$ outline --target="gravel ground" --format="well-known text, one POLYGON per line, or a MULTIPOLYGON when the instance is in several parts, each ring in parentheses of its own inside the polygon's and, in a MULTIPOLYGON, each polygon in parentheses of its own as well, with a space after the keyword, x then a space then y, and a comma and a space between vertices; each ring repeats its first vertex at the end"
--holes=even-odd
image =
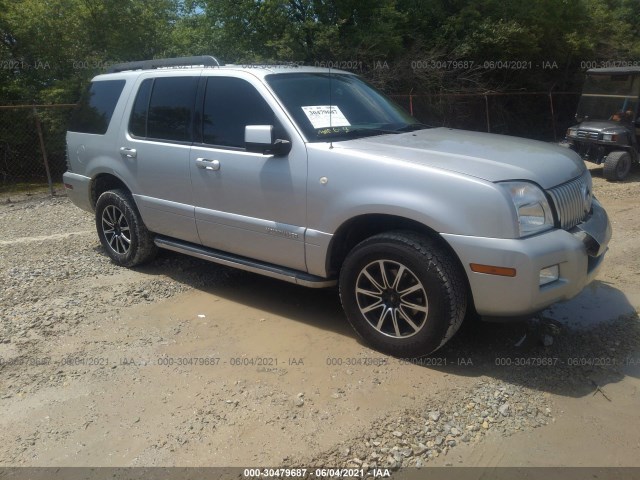
POLYGON ((92 215, 77 208, 64 197, 45 198, 41 195, 36 198, 27 198, 17 202, 5 200, 0 215, 0 229, 3 233, 3 239, 0 243, 0 283, 4 286, 0 306, 0 317, 5 320, 0 325, 0 342, 8 343, 36 335, 46 335, 66 330, 91 314, 105 312, 112 308, 128 307, 136 304, 154 302, 205 284, 212 276, 233 276, 236 272, 222 268, 208 276, 205 271, 206 263, 187 257, 172 255, 162 255, 149 265, 132 271, 129 279, 127 271, 113 264, 104 251, 98 240, 92 215), (187 273, 188 281, 166 277, 165 272, 187 273))
POLYGON ((403 467, 425 467, 428 462, 442 455, 446 455, 460 443, 478 443, 490 432, 506 436, 518 431, 525 431, 545 425, 553 419, 548 396, 539 391, 519 387, 505 383, 486 380, 479 382, 472 389, 447 393, 447 402, 424 405, 420 410, 404 411, 395 416, 374 422, 368 433, 336 447, 304 464, 336 466, 342 468, 362 468, 367 471, 374 468, 388 468, 393 470, 403 467))
MULTIPOLYGON (((519 432, 526 432, 555 422, 553 401, 549 392, 576 395, 594 395, 599 393, 607 401, 611 401, 600 384, 623 381, 622 365, 640 365, 640 358, 637 353, 640 342, 640 328, 637 312, 619 318, 585 331, 564 328, 552 320, 543 317, 531 320, 527 326, 527 335, 533 337, 537 345, 522 349, 489 344, 490 352, 467 351, 477 370, 491 369, 491 376, 484 376, 470 386, 448 388, 436 392, 419 407, 401 411, 376 421, 366 432, 320 454, 305 458, 296 458, 292 465, 334 465, 343 468, 390 468, 429 466, 438 457, 449 455, 460 444, 480 444, 487 435, 507 437, 519 432), (575 365, 584 358, 603 359, 601 364, 575 365), (496 358, 503 359, 511 365, 495 367, 496 358), (543 365, 544 358, 556 362, 543 365), (531 363, 515 366, 518 361, 531 363), (495 379, 504 375, 504 382, 495 379)), ((472 327, 455 339, 445 354, 455 358, 472 337, 487 340, 486 335, 472 327)), ((454 465, 449 461, 445 461, 444 466, 454 465)))
MULTIPOLYGON (((507 437, 556 423, 558 412, 553 397, 582 397, 600 394, 607 402, 607 385, 625 380, 624 366, 637 359, 640 332, 636 305, 628 293, 631 310, 585 328, 575 328, 549 310, 524 323, 505 325, 467 324, 444 349, 417 365, 396 364, 388 357, 386 367, 357 366, 336 368, 305 366, 298 375, 292 367, 274 369, 268 381, 260 370, 223 378, 190 369, 173 370, 186 378, 198 378, 195 397, 181 398, 175 375, 112 367, 61 369, 53 364, 33 364, 24 369, 22 361, 68 351, 94 356, 118 350, 120 356, 140 357, 176 345, 196 351, 214 340, 210 326, 201 328, 183 314, 192 306, 188 294, 205 296, 201 310, 215 302, 223 314, 214 326, 225 325, 224 345, 230 355, 250 340, 253 348, 269 342, 259 334, 247 340, 246 333, 272 317, 281 322, 315 309, 337 319, 318 335, 315 323, 284 324, 296 345, 328 355, 357 351, 366 356, 381 356, 355 343, 354 334, 344 329, 337 301, 332 294, 303 291, 278 282, 266 283, 254 276, 167 252, 142 268, 126 270, 112 264, 99 245, 92 216, 76 208, 64 197, 14 196, 0 200, 0 285, 0 407, 11 412, 23 412, 22 400, 44 398, 39 406, 53 413, 69 398, 69 387, 82 392, 100 392, 116 384, 122 398, 148 380, 149 389, 176 391, 174 398, 165 393, 161 405, 173 405, 170 416, 160 408, 147 406, 130 421, 137 428, 147 428, 148 441, 131 459, 114 461, 116 465, 218 464, 226 462, 343 467, 364 468, 393 468, 453 463, 451 452, 464 445, 482 445, 487 438, 507 437), (265 286, 273 290, 254 305, 235 299, 265 286), (288 432, 281 449, 259 443, 276 432, 288 432), (157 328, 136 319, 166 311, 168 317, 157 328), (200 444, 235 452, 206 458, 200 444), (243 440, 235 433, 256 426, 256 440, 243 440), (553 365, 518 363, 523 359, 555 359, 553 365), (574 365, 580 358, 607 358, 607 362, 574 365), (148 426, 138 420, 155 408, 158 413, 148 426), (237 325, 225 324, 224 318, 233 318, 237 325)), ((600 282, 630 293, 636 292, 640 271, 636 243, 640 222, 634 213, 640 205, 637 195, 637 174, 628 182, 614 185, 594 175, 596 193, 610 212, 615 237, 600 282)), ((9 415, 1 426, 0 465, 39 465, 50 447, 37 450, 45 438, 54 442, 89 443, 99 436, 69 423, 77 404, 61 415, 57 426, 27 425, 9 415)), ((114 405, 97 414, 95 406, 73 421, 103 428, 102 438, 108 438, 113 415, 118 415, 117 398, 114 405)), ((84 463, 103 464, 98 458, 87 455, 84 463)), ((110 445, 122 444, 123 431, 110 445)), ((71 456, 62 465, 76 465, 71 456)), ((282 330, 271 333, 282 341, 282 330)))

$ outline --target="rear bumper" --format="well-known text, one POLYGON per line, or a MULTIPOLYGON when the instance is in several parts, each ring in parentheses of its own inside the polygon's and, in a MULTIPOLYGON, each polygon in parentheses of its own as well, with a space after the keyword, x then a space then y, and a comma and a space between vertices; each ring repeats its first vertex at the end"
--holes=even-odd
POLYGON ((611 235, 611 228, 606 212, 594 198, 593 212, 588 219, 570 232, 556 229, 526 239, 501 239, 448 235, 442 235, 457 254, 466 271, 477 312, 482 316, 503 317, 517 317, 537 312, 556 302, 568 299, 576 295, 595 278, 604 258, 611 235), (517 271, 515 278, 472 272, 470 263, 475 263, 513 268, 517 271), (558 264, 559 279, 540 287, 540 270, 558 264))
POLYGON ((67 195, 74 204, 80 208, 93 213, 93 207, 91 199, 91 194, 90 190, 91 186, 91 178, 70 172, 66 171, 63 175, 63 181, 67 195))

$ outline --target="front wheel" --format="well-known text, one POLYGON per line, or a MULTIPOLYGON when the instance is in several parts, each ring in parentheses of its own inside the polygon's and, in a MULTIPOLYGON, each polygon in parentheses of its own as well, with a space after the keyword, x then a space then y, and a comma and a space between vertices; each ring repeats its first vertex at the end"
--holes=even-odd
POLYGON ((118 189, 104 192, 99 197, 96 204, 96 225, 99 238, 106 252, 113 261, 119 265, 129 267, 135 266, 149 261, 155 256, 157 249, 153 241, 153 237, 142 221, 131 195, 125 190, 118 189))
POLYGON ((376 349, 397 357, 414 357, 426 355, 436 350, 446 343, 459 328, 465 315, 467 303, 467 289, 461 269, 448 251, 431 239, 412 232, 397 231, 376 235, 358 244, 348 255, 341 270, 339 286, 341 300, 349 322, 358 334, 369 344, 376 349))
POLYGON ((605 159, 603 170, 603 176, 610 181, 621 181, 627 176, 630 171, 632 162, 630 154, 624 151, 616 151, 609 153, 605 159))

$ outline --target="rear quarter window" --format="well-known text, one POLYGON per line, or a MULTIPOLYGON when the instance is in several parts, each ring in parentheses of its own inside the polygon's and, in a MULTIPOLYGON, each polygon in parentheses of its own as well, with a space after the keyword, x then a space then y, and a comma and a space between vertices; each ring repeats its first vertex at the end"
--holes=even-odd
POLYGON ((139 86, 129 120, 129 133, 136 138, 183 143, 190 143, 192 138, 192 128, 196 94, 199 77, 194 76, 186 77, 161 77, 146 79, 139 86))
POLYGON ((92 82, 87 90, 81 98, 72 116, 69 126, 69 131, 94 134, 105 134, 109 126, 112 116, 125 84, 125 80, 107 80, 103 81, 92 82))
POLYGON ((198 77, 161 77, 155 79, 149 101, 146 136, 153 139, 184 142, 190 142, 192 133, 192 122, 198 77))

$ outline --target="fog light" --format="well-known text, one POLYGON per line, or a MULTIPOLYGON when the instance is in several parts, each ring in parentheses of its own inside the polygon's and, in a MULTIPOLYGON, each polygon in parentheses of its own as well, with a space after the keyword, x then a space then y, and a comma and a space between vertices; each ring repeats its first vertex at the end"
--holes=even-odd
POLYGON ((552 265, 554 266, 547 267, 540 270, 539 279, 539 285, 542 286, 553 282, 559 279, 559 265, 552 265))

